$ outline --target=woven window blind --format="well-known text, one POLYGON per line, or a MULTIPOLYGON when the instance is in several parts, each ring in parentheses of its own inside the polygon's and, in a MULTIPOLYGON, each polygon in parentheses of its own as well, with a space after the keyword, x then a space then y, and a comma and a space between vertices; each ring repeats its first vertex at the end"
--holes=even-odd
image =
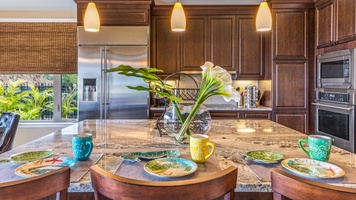
POLYGON ((62 74, 77 73, 77 23, 36 23, 14 22, 0 22, 0 74, 12 74, 16 73, 27 74, 62 74))

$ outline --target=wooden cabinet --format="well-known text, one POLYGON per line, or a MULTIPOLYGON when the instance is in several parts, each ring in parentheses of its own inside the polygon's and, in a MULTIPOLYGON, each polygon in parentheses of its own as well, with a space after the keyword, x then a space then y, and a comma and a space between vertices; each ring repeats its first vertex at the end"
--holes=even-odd
POLYGON ((356 40, 356 1, 352 0, 332 0, 324 1, 326 0, 321 0, 316 3, 316 19, 317 47, 321 48, 351 41, 356 40))
POLYGON ((189 16, 189 21, 186 26, 186 31, 181 34, 181 56, 182 54, 181 62, 181 66, 177 71, 201 71, 200 66, 206 62, 204 61, 210 60, 210 56, 208 48, 208 25, 206 16, 189 16))
POLYGON ((239 114, 239 118, 242 119, 272 119, 272 112, 270 111, 240 111, 239 114))
POLYGON ((179 36, 180 36, 178 32, 172 32, 170 26, 170 19, 165 16, 158 16, 152 18, 151 34, 151 63, 152 61, 151 67, 153 67, 164 70, 164 72, 158 74, 163 75, 168 75, 179 71, 180 62, 178 58, 179 58, 179 36))
POLYGON ((309 126, 308 119, 308 113, 305 111, 296 111, 290 110, 292 111, 275 111, 273 117, 275 122, 276 122, 283 125, 303 133, 307 133, 308 131, 308 124, 309 126))
POLYGON ((236 72, 237 60, 238 59, 237 52, 237 45, 235 45, 236 37, 235 16, 209 16, 209 33, 210 37, 208 46, 210 56, 210 60, 215 64, 220 66, 227 70, 227 71, 236 72))
POLYGON ((250 79, 263 79, 264 72, 263 51, 264 47, 262 33, 256 31, 255 22, 255 16, 238 16, 237 19, 238 29, 237 27, 238 35, 237 39, 238 45, 238 61, 237 59, 238 64, 237 75, 240 80, 245 78, 250 79))
MULTIPOLYGON (((260 119, 272 119, 272 111, 259 111, 253 110, 249 111, 243 110, 245 111, 233 110, 209 110, 212 119, 260 119)), ((159 118, 162 114, 164 110, 150 110, 150 117, 151 119, 155 119, 159 118)))
POLYGON ((178 33, 170 31, 170 16, 171 8, 158 6, 153 8, 152 15, 151 34, 151 67, 155 67, 166 71, 160 75, 165 75, 181 71, 187 71, 202 72, 200 67, 206 61, 210 61, 222 67, 233 74, 238 74, 239 79, 263 79, 263 52, 262 33, 258 33, 255 29, 254 17, 257 10, 257 6, 241 7, 235 6, 237 9, 229 11, 232 8, 208 7, 204 11, 203 7, 185 6, 185 10, 187 17, 187 24, 186 31, 178 33))
MULTIPOLYGON (((95 3, 99 13, 101 25, 105 26, 128 25, 136 25, 140 26, 141 25, 148 26, 150 23, 149 18, 150 20, 150 14, 151 0, 129 1, 131 0, 113 0, 109 1, 103 0, 96 0, 95 3)), ((82 26, 83 24, 85 12, 88 4, 91 0, 74 0, 77 5, 77 25, 82 26)))
POLYGON ((272 120, 282 124, 288 127, 304 133, 308 133, 309 107, 309 73, 314 70, 309 69, 311 63, 314 58, 314 51, 308 45, 315 46, 309 39, 313 32, 314 21, 312 9, 313 4, 300 4, 292 5, 296 8, 291 8, 291 5, 281 4, 272 4, 273 22, 273 28, 271 37, 272 53, 272 81, 273 101, 272 105, 274 113, 272 120))

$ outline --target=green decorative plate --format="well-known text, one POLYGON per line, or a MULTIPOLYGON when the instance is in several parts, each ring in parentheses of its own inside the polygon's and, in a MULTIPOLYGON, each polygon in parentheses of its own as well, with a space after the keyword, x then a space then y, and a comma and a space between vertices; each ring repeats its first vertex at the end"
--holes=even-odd
POLYGON ((141 160, 138 158, 147 159, 155 159, 165 157, 169 157, 167 158, 174 157, 178 157, 180 156, 180 152, 175 150, 165 150, 161 151, 143 152, 134 152, 120 156, 122 159, 127 160, 133 162, 138 162, 141 160))
POLYGON ((245 160, 249 160, 261 163, 269 164, 272 163, 276 163, 283 158, 283 155, 277 152, 275 152, 268 150, 258 150, 256 151, 250 151, 245 154, 246 156, 245 160))
POLYGON ((71 167, 72 166, 76 164, 76 159, 67 157, 50 157, 52 158, 41 159, 37 160, 24 164, 20 166, 16 169, 15 170, 16 175, 24 177, 31 177, 36 176, 53 171, 62 167, 67 166, 71 167))
POLYGON ((145 171, 155 176, 162 177, 180 177, 188 175, 194 173, 198 168, 197 164, 192 161, 181 158, 162 158, 160 159, 152 160, 147 163, 144 167, 145 171))
POLYGON ((28 152, 24 152, 16 154, 10 156, 9 160, 15 164, 21 164, 29 162, 40 159, 46 158, 52 155, 53 155, 53 150, 51 149, 47 150, 35 151, 28 152))
POLYGON ((345 174, 344 170, 337 166, 330 163, 304 158, 294 158, 290 159, 286 159, 281 162, 282 166, 288 170, 305 177, 312 178, 338 178, 344 176, 345 174))

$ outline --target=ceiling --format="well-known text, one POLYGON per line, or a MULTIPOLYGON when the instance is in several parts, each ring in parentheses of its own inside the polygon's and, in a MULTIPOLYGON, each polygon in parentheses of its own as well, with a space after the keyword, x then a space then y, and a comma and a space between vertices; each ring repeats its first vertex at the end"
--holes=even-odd
MULTIPOLYGON (((0 0, 0 22, 76 22, 76 3, 72 0, 0 0)), ((264 0, 261 0, 196 0, 179 0, 184 5, 225 5, 254 4, 258 4, 264 0)), ((173 5, 176 0, 155 0, 155 5, 173 5)))

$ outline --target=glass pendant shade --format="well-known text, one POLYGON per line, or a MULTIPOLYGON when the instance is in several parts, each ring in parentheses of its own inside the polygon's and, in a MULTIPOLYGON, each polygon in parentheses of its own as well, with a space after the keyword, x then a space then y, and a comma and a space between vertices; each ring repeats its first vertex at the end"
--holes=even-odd
POLYGON ((256 27, 257 31, 267 31, 271 30, 272 24, 272 17, 271 12, 267 3, 268 2, 262 2, 259 7, 256 18, 256 27))
POLYGON ((180 2, 176 2, 173 9, 171 19, 171 27, 172 31, 176 31, 177 32, 181 31, 185 31, 186 25, 186 19, 185 15, 184 10, 181 3, 180 2))
POLYGON ((89 2, 87 8, 85 12, 84 19, 84 28, 86 31, 93 32, 98 32, 100 29, 100 19, 98 11, 96 7, 95 3, 91 2, 89 2))

